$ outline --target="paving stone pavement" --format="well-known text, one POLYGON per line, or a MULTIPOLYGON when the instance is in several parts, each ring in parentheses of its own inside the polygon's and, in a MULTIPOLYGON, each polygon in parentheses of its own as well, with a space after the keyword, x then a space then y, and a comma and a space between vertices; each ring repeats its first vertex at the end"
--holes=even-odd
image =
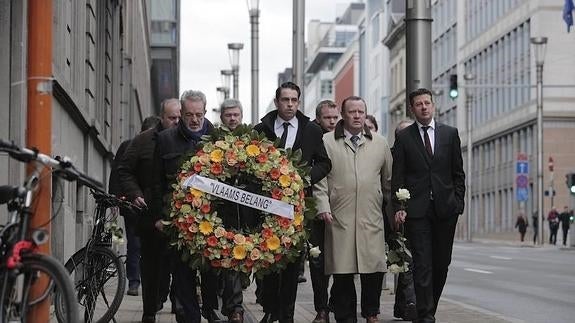
MULTIPOLYGON (((494 313, 449 299, 443 298, 441 299, 436 316, 437 322, 446 323, 486 323, 484 322, 497 323, 511 322, 518 323, 521 321, 494 313)), ((307 269, 306 272, 308 282, 299 284, 297 300, 294 319, 295 323, 308 323, 312 321, 316 315, 313 304, 313 295, 310 278, 307 269)), ((141 296, 130 296, 126 295, 116 316, 116 322, 121 323, 133 323, 140 322, 142 311, 141 296)), ((382 291, 380 322, 403 322, 393 317, 393 307, 394 297, 392 289, 393 285, 393 277, 386 274, 386 288, 382 291)), ((255 284, 251 284, 244 292, 245 323, 257 323, 263 316, 263 312, 261 306, 255 303, 255 284)), ((170 313, 171 306, 168 302, 157 316, 157 323, 171 323, 176 322, 174 315, 170 313)), ((364 319, 358 316, 358 322, 364 322, 364 319)), ((331 323, 336 321, 331 313, 331 323)), ((355 286, 359 286, 358 278, 355 286)), ((358 313, 360 312, 358 303, 358 313)))

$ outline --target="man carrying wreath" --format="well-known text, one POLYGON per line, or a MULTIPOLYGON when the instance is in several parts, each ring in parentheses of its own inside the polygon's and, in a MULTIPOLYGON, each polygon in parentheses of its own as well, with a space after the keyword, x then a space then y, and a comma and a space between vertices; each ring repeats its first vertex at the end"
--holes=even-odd
MULTIPOLYGON (((278 109, 265 115, 254 129, 265 134, 268 139, 273 140, 280 138, 280 147, 295 150, 301 149, 302 155, 302 161, 306 161, 311 167, 311 185, 315 184, 327 175, 331 169, 331 162, 327 155, 322 139, 323 135, 320 127, 298 110, 301 92, 299 87, 290 81, 282 84, 277 88, 274 103, 278 109)), ((286 268, 278 273, 272 273, 265 276, 263 280, 263 288, 261 300, 265 314, 260 322, 264 323, 277 321, 282 322, 294 322, 294 312, 298 281, 298 261, 288 264, 286 268)), ((311 195, 311 187, 307 191, 307 195, 311 195)))
MULTIPOLYGON (((204 135, 212 131, 213 125, 205 118, 206 96, 200 91, 189 90, 183 93, 181 99, 181 120, 176 127, 164 130, 158 134, 154 155, 153 167, 154 171, 150 174, 154 183, 153 187, 158 189, 154 190, 152 202, 149 206, 152 217, 156 220, 155 225, 158 230, 163 230, 163 225, 161 220, 167 218, 173 184, 176 180, 176 175, 180 167, 181 161, 185 154, 193 150, 204 135)), ((196 323, 201 321, 199 306, 196 295, 196 270, 191 269, 188 264, 182 261, 178 252, 174 256, 174 270, 173 275, 175 291, 175 299, 178 305, 176 313, 176 319, 178 323, 196 323)), ((151 317, 148 322, 154 322, 156 317, 151 317)), ((215 287, 212 290, 215 296, 215 287)))

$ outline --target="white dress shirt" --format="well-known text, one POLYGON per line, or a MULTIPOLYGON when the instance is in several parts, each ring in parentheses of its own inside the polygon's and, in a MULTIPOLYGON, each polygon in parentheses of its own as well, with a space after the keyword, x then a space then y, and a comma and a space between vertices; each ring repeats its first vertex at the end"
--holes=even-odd
MULTIPOLYGON (((429 130, 428 128, 427 131, 429 138, 431 146, 432 151, 435 155, 435 150, 434 152, 435 147, 434 142, 435 144, 435 136, 434 132, 435 128, 435 123, 434 119, 432 119, 428 126, 429 126, 429 130)), ((419 131, 422 141, 423 142, 425 146, 424 133, 422 127, 425 125, 423 125, 417 121, 416 121, 419 131)))
POLYGON ((298 119, 295 117, 290 120, 284 120, 278 116, 275 121, 274 126, 274 132, 279 139, 283 134, 284 130, 283 126, 284 122, 288 122, 290 124, 288 130, 289 128, 288 134, 286 139, 286 143, 284 148, 292 148, 295 142, 297 132, 298 128, 298 119))

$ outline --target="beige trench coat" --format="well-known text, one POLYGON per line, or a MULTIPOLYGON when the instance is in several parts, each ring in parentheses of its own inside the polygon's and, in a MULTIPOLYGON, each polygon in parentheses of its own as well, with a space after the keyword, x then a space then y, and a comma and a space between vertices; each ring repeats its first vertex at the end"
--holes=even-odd
POLYGON ((350 140, 345 137, 342 127, 324 135, 324 143, 332 164, 331 172, 314 187, 314 194, 317 199, 318 213, 332 212, 333 222, 325 226, 325 242, 324 253, 326 274, 387 272, 385 248, 384 223, 382 207, 384 198, 389 207, 392 158, 389 146, 385 138, 377 134, 363 133, 356 151, 350 140))

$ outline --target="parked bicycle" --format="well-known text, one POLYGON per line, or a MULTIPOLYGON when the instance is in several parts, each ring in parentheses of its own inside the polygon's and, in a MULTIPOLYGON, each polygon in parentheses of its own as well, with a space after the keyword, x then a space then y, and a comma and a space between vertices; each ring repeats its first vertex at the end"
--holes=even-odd
POLYGON ((99 189, 103 186, 97 181, 77 171, 70 162, 62 159, 56 159, 40 153, 35 149, 21 148, 14 144, 0 140, 0 151, 6 152, 13 158, 20 161, 33 164, 32 171, 22 186, 0 186, 0 204, 8 204, 9 215, 6 224, 0 227, 0 323, 27 322, 27 316, 32 308, 43 301, 49 301, 55 311, 60 322, 77 322, 79 317, 76 299, 73 286, 65 267, 57 260, 47 255, 37 253, 38 246, 47 242, 49 238, 47 232, 41 229, 29 229, 30 218, 35 214, 32 207, 35 196, 35 190, 42 179, 40 175, 45 166, 51 168, 54 175, 69 181, 76 181, 93 189, 99 189), (39 293, 31 293, 32 285, 38 286, 39 293))
POLYGON ((85 247, 75 253, 65 264, 66 269, 71 273, 75 286, 78 301, 83 311, 85 322, 95 322, 102 323, 112 321, 123 299, 126 286, 126 277, 123 259, 112 248, 113 227, 109 223, 114 223, 119 213, 116 208, 123 208, 133 212, 137 212, 137 207, 131 203, 104 192, 94 190, 91 192, 96 202, 97 206, 95 211, 94 226, 90 237, 85 247))

